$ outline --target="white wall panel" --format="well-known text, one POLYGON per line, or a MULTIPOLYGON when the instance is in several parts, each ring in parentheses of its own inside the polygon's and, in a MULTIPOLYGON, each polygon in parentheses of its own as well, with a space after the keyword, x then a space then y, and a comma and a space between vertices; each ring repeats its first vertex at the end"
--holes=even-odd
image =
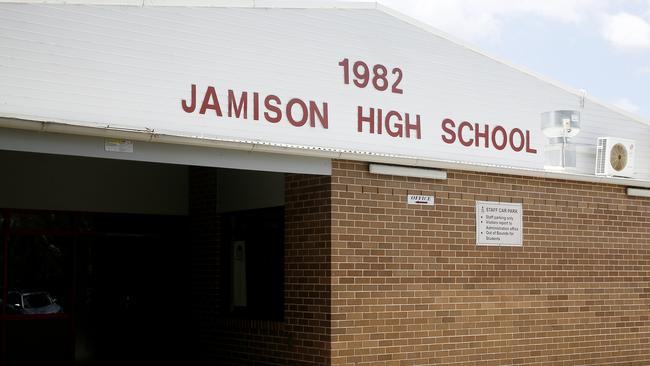
MULTIPOLYGON (((540 114, 546 111, 570 109, 582 111, 582 132, 575 139, 576 143, 594 145, 598 136, 626 137, 638 140, 637 178, 650 179, 650 126, 587 100, 582 109, 580 96, 376 9, 282 9, 194 7, 155 7, 0 4, 0 116, 37 120, 60 120, 101 126, 114 125, 149 129, 165 134, 220 139, 233 139, 414 157, 422 159, 463 162, 543 170, 545 138, 540 131, 540 114), (285 103, 293 97, 328 104, 329 128, 294 127, 285 120, 278 123, 227 117, 227 90, 248 91, 250 104, 253 92, 276 95, 285 103), (440 124, 445 118, 512 129, 529 130, 537 154, 444 143, 440 124), (394 138, 388 135, 357 132, 357 106, 381 108, 421 116, 421 139, 394 138), (343 84, 342 68, 337 64, 344 58, 400 68, 404 76, 400 85, 403 95, 343 84), (200 93, 208 86, 215 86, 224 116, 183 112, 181 100, 189 97, 190 84, 196 84, 200 93)), ((594 173, 588 162, 577 173, 594 173)))

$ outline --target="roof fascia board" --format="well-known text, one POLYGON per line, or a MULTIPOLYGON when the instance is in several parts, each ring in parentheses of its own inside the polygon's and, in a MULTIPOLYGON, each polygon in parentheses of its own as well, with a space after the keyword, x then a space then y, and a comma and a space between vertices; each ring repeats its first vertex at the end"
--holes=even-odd
POLYGON ((254 7, 259 8, 280 8, 303 9, 376 9, 378 5, 376 2, 347 1, 325 0, 312 1, 296 0, 254 0, 254 7))
POLYGON ((0 3, 48 4, 53 5, 95 5, 118 6, 133 6, 144 7, 149 6, 204 7, 241 8, 272 8, 295 9, 377 9, 377 2, 324 0, 314 1, 292 0, 0 0, 0 3))
POLYGON ((129 6, 143 6, 143 0, 69 0, 71 1, 63 0, 0 0, 0 3, 22 4, 61 5, 106 5, 129 6))
POLYGON ((444 160, 422 159, 415 157, 368 153, 360 151, 351 151, 305 146, 277 144, 254 141, 230 140, 224 140, 216 138, 199 138, 195 136, 188 136, 161 134, 152 131, 125 129, 115 126, 107 126, 101 127, 97 124, 89 125, 76 125, 69 121, 39 121, 8 117, 0 117, 0 128, 9 128, 44 132, 91 136, 110 138, 121 138, 139 141, 222 148, 256 152, 278 153, 322 158, 339 159, 402 165, 408 166, 480 172, 563 180, 607 184, 632 187, 650 188, 650 180, 622 178, 535 170, 493 165, 483 165, 444 160))

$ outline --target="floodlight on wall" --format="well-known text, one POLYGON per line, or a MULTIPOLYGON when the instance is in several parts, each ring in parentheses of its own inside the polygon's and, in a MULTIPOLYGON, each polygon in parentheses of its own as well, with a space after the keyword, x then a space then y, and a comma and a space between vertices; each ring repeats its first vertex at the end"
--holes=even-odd
POLYGON ((400 176, 434 179, 442 180, 447 179, 447 175, 446 171, 442 170, 423 168, 418 168, 402 166, 378 164, 369 164, 369 172, 375 174, 391 175, 400 176))
POLYGON ((650 198, 650 189, 636 188, 628 187, 627 190, 627 194, 628 196, 645 197, 650 198))
POLYGON ((580 112, 573 110, 556 110, 558 111, 544 112, 541 116, 541 124, 542 132, 548 137, 575 137, 580 131, 580 112))
POLYGON ((545 136, 549 138, 545 151, 546 159, 546 166, 564 169, 576 167, 576 150, 570 139, 575 136, 580 132, 580 112, 573 110, 558 110, 556 111, 545 112, 541 114, 541 129, 545 136))

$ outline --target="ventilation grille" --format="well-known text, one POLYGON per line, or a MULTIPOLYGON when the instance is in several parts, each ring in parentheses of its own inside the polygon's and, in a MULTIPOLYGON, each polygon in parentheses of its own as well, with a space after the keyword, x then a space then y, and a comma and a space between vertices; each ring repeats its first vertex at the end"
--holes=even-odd
POLYGON ((598 138, 597 150, 596 157, 596 174, 605 174, 606 155, 606 151, 607 139, 605 138, 598 138))

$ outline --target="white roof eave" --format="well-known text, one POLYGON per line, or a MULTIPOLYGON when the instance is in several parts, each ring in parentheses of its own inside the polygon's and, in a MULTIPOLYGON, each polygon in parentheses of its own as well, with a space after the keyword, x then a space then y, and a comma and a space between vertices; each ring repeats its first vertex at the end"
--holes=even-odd
POLYGON ((139 7, 156 6, 199 7, 240 8, 269 8, 292 9, 377 9, 377 2, 357 1, 348 1, 326 0, 311 1, 291 0, 0 0, 0 3, 50 4, 55 5, 94 5, 117 6, 135 6, 139 7))
POLYGON ((316 146, 310 146, 214 137, 184 135, 168 133, 161 133, 147 129, 130 129, 112 125, 90 124, 81 124, 77 122, 56 120, 48 121, 27 120, 19 118, 0 118, 0 128, 10 128, 43 132, 48 133, 56 133, 113 138, 122 138, 137 141, 154 142, 208 147, 281 154, 288 154, 312 157, 349 160, 409 166, 501 174, 606 184, 629 187, 650 188, 650 180, 601 176, 529 169, 498 165, 492 165, 446 160, 423 159, 417 157, 328 148, 316 146))

